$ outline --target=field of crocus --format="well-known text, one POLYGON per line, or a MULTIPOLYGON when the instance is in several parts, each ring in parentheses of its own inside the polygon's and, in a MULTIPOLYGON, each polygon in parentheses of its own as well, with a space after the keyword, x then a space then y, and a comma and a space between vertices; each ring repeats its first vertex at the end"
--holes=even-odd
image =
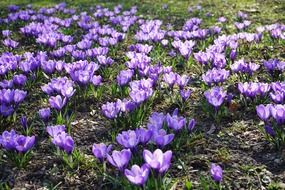
POLYGON ((251 189, 270 190, 285 189, 285 2, 281 0, 250 0, 174 1, 128 0, 115 1, 83 0, 62 2, 53 0, 45 1, 11 0, 13 1, 0 1, 0 189, 96 189, 156 190, 197 189, 214 190, 229 189, 244 190, 251 189))

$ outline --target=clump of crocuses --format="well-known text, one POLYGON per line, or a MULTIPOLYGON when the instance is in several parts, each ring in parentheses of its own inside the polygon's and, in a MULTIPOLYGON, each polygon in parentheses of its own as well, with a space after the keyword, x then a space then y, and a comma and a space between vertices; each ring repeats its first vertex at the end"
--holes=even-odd
POLYGON ((31 155, 31 148, 34 146, 35 142, 35 136, 26 136, 18 134, 12 129, 11 131, 4 131, 0 137, 0 145, 5 149, 7 154, 9 158, 9 160, 12 160, 15 165, 20 168, 25 167, 30 159, 31 155))
POLYGON ((61 157, 65 164, 69 166, 69 168, 73 169, 74 167, 78 166, 82 159, 82 157, 79 151, 75 149, 74 141, 72 137, 67 133, 66 132, 66 127, 63 125, 55 125, 53 126, 47 126, 47 129, 46 129, 51 138, 51 142, 57 147, 56 155, 61 157))
POLYGON ((285 133, 284 131, 285 115, 285 106, 281 104, 275 104, 277 105, 269 104, 265 105, 261 104, 261 105, 256 106, 256 111, 258 116, 264 123, 264 131, 266 136, 269 141, 273 142, 278 149, 283 147, 285 145, 285 141, 284 137, 285 133))

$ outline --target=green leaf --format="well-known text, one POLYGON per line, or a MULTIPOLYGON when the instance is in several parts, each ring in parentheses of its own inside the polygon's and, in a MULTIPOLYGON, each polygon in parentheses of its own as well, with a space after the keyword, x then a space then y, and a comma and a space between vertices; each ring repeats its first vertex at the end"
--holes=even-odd
POLYGON ((187 180, 185 183, 185 187, 187 190, 191 190, 192 188, 192 183, 191 182, 187 180))

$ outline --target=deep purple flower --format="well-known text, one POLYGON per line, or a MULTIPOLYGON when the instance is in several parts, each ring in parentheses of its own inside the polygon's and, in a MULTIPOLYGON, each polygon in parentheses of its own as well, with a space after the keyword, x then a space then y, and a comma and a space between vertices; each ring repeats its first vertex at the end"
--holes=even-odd
POLYGON ((65 132, 59 132, 61 133, 57 133, 57 135, 55 135, 52 139, 52 143, 59 147, 59 148, 63 150, 67 153, 69 154, 72 153, 72 152, 74 148, 74 142, 71 136, 70 136, 65 132))
POLYGON ((246 96, 251 97, 255 97, 259 92, 259 83, 253 82, 247 82, 243 83, 238 83, 238 88, 241 93, 246 96))
POLYGON ((52 60, 49 60, 41 63, 41 67, 44 72, 48 74, 52 74, 55 70, 56 62, 52 60))
POLYGON ((176 114, 174 112, 171 116, 169 113, 166 116, 166 120, 167 126, 175 131, 178 131, 184 127, 186 123, 186 119, 184 117, 180 117, 176 114))
POLYGON ((139 90, 133 90, 130 92, 130 96, 133 101, 139 104, 147 100, 149 97, 153 92, 153 90, 151 89, 147 90, 149 89, 141 89, 139 90))
POLYGON ((213 53, 212 64, 213 66, 217 68, 224 68, 226 65, 226 59, 224 54, 220 53, 215 53, 214 55, 213 53))
POLYGON ((3 104, 1 105, 0 106, 0 111, 1 115, 6 116, 6 117, 11 115, 14 111, 14 109, 12 105, 9 105, 3 104))
POLYGON ((258 91, 261 96, 264 96, 266 93, 270 91, 271 87, 269 84, 265 83, 258 83, 258 87, 259 87, 258 91))
POLYGON ((28 126, 27 121, 27 117, 26 116, 22 116, 20 120, 20 122, 23 128, 26 129, 27 129, 28 126))
POLYGON ((163 80, 168 84, 170 88, 172 88, 177 79, 177 74, 173 72, 169 72, 171 73, 165 73, 163 76, 163 80))
POLYGON ((104 116, 110 119, 113 119, 117 117, 120 111, 120 107, 114 102, 107 102, 107 103, 102 105, 101 109, 104 116))
POLYGON ((264 63, 263 64, 266 69, 271 72, 276 69, 277 65, 279 61, 276 59, 271 59, 267 61, 262 62, 264 63))
POLYGON ((218 69, 214 68, 211 70, 209 70, 204 74, 202 76, 203 81, 209 85, 213 83, 216 83, 223 82, 229 77, 230 73, 230 72, 224 69, 218 69))
POLYGON ((4 131, 0 137, 0 144, 7 150, 11 150, 15 149, 15 145, 16 143, 15 141, 17 136, 18 136, 14 130, 12 129, 10 132, 6 131, 4 131))
POLYGON ((112 149, 112 145, 107 146, 103 143, 99 143, 101 144, 93 144, 92 151, 93 155, 101 162, 103 162, 103 161, 107 156, 111 150, 112 149))
POLYGON ((285 121, 285 106, 280 104, 276 104, 278 105, 274 105, 270 106, 270 109, 272 117, 275 119, 278 124, 283 124, 285 121))
POLYGON ((26 83, 27 79, 27 77, 25 75, 21 74, 17 75, 14 75, 13 78, 13 83, 18 86, 22 86, 26 83))
POLYGON ((136 132, 132 130, 127 130, 129 131, 123 131, 122 133, 118 134, 116 138, 117 142, 125 148, 127 148, 134 149, 138 144, 140 139, 139 139, 137 134, 136 132))
POLYGON ((66 98, 71 98, 74 94, 76 90, 76 89, 73 88, 73 86, 66 85, 62 85, 61 89, 60 90, 61 94, 66 98))
POLYGON ((236 49, 232 49, 230 53, 230 57, 231 61, 234 61, 236 59, 237 55, 237 50, 236 49))
POLYGON ((49 99, 49 101, 51 108, 54 108, 58 110, 58 111, 62 109, 65 105, 67 101, 66 97, 63 98, 59 95, 55 96, 51 96, 49 99))
POLYGON ((152 137, 153 134, 151 130, 142 128, 138 128, 137 130, 136 128, 136 133, 139 139, 140 143, 144 144, 143 145, 147 144, 152 137))
POLYGON ((124 149, 121 151, 114 150, 112 153, 112 155, 107 154, 107 159, 109 163, 121 171, 123 171, 125 169, 129 162, 132 154, 130 150, 131 149, 124 149))
POLYGON ((4 45, 10 48, 16 48, 19 44, 19 43, 9 38, 8 38, 4 40, 3 43, 4 45))
POLYGON ((4 37, 9 37, 11 35, 11 31, 9 30, 4 30, 3 29, 2 34, 4 37))
POLYGON ((223 171, 221 167, 220 166, 213 163, 212 162, 210 171, 211 177, 212 177, 214 181, 219 182, 221 182, 223 175, 223 171))
POLYGON ((226 92, 220 87, 214 87, 214 88, 207 90, 204 94, 208 102, 216 108, 217 108, 222 105, 226 96, 226 92))
POLYGON ((102 77, 99 75, 94 75, 91 80, 91 82, 94 86, 98 86, 101 85, 102 81, 102 77))
POLYGON ((195 60, 199 62, 200 64, 207 65, 211 58, 211 54, 208 54, 210 53, 199 51, 201 52, 194 53, 194 56, 195 60))
POLYGON ((196 123, 195 119, 191 119, 189 122, 188 126, 187 127, 188 131, 191 132, 192 132, 196 124, 196 123))
POLYGON ((127 177, 130 182, 136 185, 143 186, 147 180, 149 175, 150 170, 147 164, 145 164, 141 167, 140 167, 137 165, 133 165, 131 168, 131 170, 125 169, 124 173, 126 177, 127 177))
POLYGON ((270 109, 272 105, 270 104, 269 104, 265 106, 264 105, 260 105, 256 106, 256 111, 260 119, 264 121, 267 121, 270 116, 270 109))
POLYGON ((190 79, 187 75, 181 75, 183 76, 177 75, 176 78, 176 82, 180 89, 184 88, 188 83, 190 79))
POLYGON ((112 58, 104 56, 105 55, 100 55, 96 57, 100 65, 106 65, 104 66, 108 65, 112 65, 114 61, 112 58))
POLYGON ((271 136, 274 137, 276 134, 274 130, 271 126, 267 125, 265 125, 264 128, 265 132, 271 136))
POLYGON ((3 79, 5 80, 0 81, 0 87, 4 89, 12 88, 13 86, 13 80, 7 80, 3 79))
POLYGON ((35 136, 30 136, 32 137, 20 135, 16 137, 15 142, 15 148, 18 152, 23 153, 24 153, 31 149, 32 147, 35 143, 35 136))
POLYGON ((46 120, 47 122, 51 114, 50 108, 43 108, 39 110, 38 113, 41 119, 46 122, 46 120))
POLYGON ((117 83, 121 86, 126 85, 131 79, 134 73, 134 71, 130 69, 126 70, 124 70, 120 71, 120 72, 117 77, 117 83))
POLYGON ((164 154, 160 149, 156 149, 152 154, 149 150, 144 150, 143 153, 143 157, 145 161, 150 167, 154 169, 161 174, 163 174, 169 169, 171 162, 172 155, 172 151, 166 151, 164 154))
POLYGON ((0 99, 2 103, 7 104, 11 104, 13 102, 14 98, 14 92, 16 91, 9 89, 2 89, 4 90, 0 91, 1 94, 0 99))
POLYGON ((153 132, 153 136, 152 138, 154 143, 160 148, 162 148, 171 142, 174 138, 174 134, 167 134, 167 132, 163 129, 161 129, 157 131, 155 130, 151 131, 153 132))
POLYGON ((149 120, 147 125, 148 129, 157 131, 162 128, 165 120, 165 115, 163 113, 153 112, 149 118, 149 120))
POLYGON ((285 92, 280 91, 276 91, 275 93, 272 92, 269 94, 272 100, 276 103, 280 104, 284 102, 285 96, 285 92))
POLYGON ((27 93, 26 91, 16 89, 14 92, 14 102, 17 104, 21 103, 24 99, 26 97, 27 93))
POLYGON ((63 132, 65 132, 66 127, 64 126, 66 125, 56 125, 54 126, 47 126, 46 130, 49 135, 53 138, 59 134, 63 132))
POLYGON ((180 93, 180 95, 183 101, 186 101, 190 96, 192 92, 190 91, 192 90, 187 90, 183 89, 179 91, 180 93))

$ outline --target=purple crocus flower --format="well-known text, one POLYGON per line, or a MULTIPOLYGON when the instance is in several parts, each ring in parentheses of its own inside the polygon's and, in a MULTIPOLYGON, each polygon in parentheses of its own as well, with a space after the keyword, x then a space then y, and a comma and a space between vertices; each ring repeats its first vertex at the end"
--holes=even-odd
POLYGON ((120 111, 120 107, 115 103, 117 102, 107 102, 107 103, 102 105, 101 110, 102 108, 102 114, 103 112, 104 116, 110 119, 113 119, 117 117, 120 111))
POLYGON ((172 115, 172 116, 168 113, 166 117, 166 122, 169 128, 173 129, 174 131, 178 131, 184 127, 186 123, 186 119, 184 117, 180 117, 176 114, 175 110, 172 115))
POLYGON ((103 161, 107 156, 111 150, 112 149, 112 145, 110 145, 108 146, 103 143, 99 143, 101 144, 93 144, 92 151, 93 155, 101 162, 103 162, 103 161))
POLYGON ((18 136, 14 130, 13 129, 9 132, 8 131, 4 131, 0 137, 0 144, 7 150, 13 150, 15 147, 16 142, 15 141, 16 137, 18 136))
POLYGON ((163 80, 168 84, 170 88, 172 88, 177 79, 177 74, 173 72, 168 72, 170 73, 165 73, 163 76, 163 80))
POLYGON ((14 90, 9 89, 5 90, 7 89, 2 89, 4 90, 0 91, 2 97, 0 97, 1 102, 5 104, 9 104, 13 102, 14 98, 14 90))
POLYGON ((22 116, 20 120, 20 122, 23 128, 26 129, 27 129, 28 124, 27 123, 27 117, 26 116, 22 116))
POLYGON ((216 108, 216 109, 220 106, 221 106, 224 101, 224 100, 226 96, 226 92, 220 87, 214 87, 214 88, 207 90, 204 94, 208 102, 216 108))
POLYGON ((144 144, 143 145, 147 144, 152 137, 153 134, 151 130, 142 128, 138 128, 137 130, 136 128, 136 133, 139 139, 140 143, 144 144))
POLYGON ((218 22, 223 23, 227 21, 227 19, 226 18, 222 16, 223 17, 219 17, 217 20, 218 22))
POLYGON ((57 125, 53 126, 47 126, 46 130, 49 135, 53 138, 57 136, 59 134, 63 132, 65 132, 66 127, 64 126, 66 125, 57 125))
POLYGON ((112 155, 107 154, 107 159, 109 163, 118 169, 123 172, 124 168, 125 169, 129 162, 132 154, 130 150, 131 149, 123 149, 122 151, 118 151, 114 150, 112 153, 112 155))
POLYGON ((16 48, 19 44, 19 43, 9 38, 4 40, 3 39, 3 44, 8 47, 11 48, 16 48))
POLYGON ((49 101, 51 108, 57 109, 58 111, 62 109, 65 105, 67 101, 67 98, 65 97, 63 98, 59 95, 55 96, 51 96, 49 99, 49 101))
POLYGON ((13 80, 7 80, 3 79, 5 80, 0 81, 0 87, 4 89, 12 88, 13 86, 13 80))
POLYGON ((202 76, 203 81, 209 85, 212 83, 216 83, 216 84, 220 82, 223 82, 229 77, 230 73, 230 72, 224 69, 218 69, 214 68, 211 70, 209 70, 204 74, 202 76))
POLYGON ((258 83, 258 89, 259 87, 258 91, 261 96, 265 96, 266 93, 270 91, 271 87, 269 84, 265 83, 258 83))
POLYGON ((162 148, 171 142, 174 138, 174 134, 167 134, 167 132, 163 129, 161 129, 157 131, 155 130, 151 131, 153 132, 153 136, 152 138, 154 143, 160 148, 162 148))
POLYGON ((187 75, 181 75, 183 76, 177 75, 176 76, 176 82, 180 89, 183 89, 188 83, 190 79, 187 75))
POLYGON ((134 149, 138 144, 140 139, 139 139, 137 134, 136 132, 132 130, 127 130, 129 131, 123 131, 122 133, 118 134, 116 138, 117 142, 125 148, 127 148, 134 149))
POLYGON ((172 151, 166 151, 164 154, 160 149, 156 149, 153 153, 148 150, 144 150, 143 153, 143 157, 146 163, 152 168, 161 174, 163 174, 169 169, 171 162, 172 155, 172 151))
POLYGON ((263 63, 264 67, 270 72, 271 72, 276 69, 277 65, 279 61, 276 59, 271 59, 267 61, 264 61, 263 63))
POLYGON ((13 84, 17 85, 18 86, 22 86, 26 83, 27 79, 27 77, 25 75, 21 74, 17 75, 14 75, 13 78, 13 84))
POLYGON ((212 162, 210 171, 211 177, 212 177, 214 181, 219 182, 221 182, 223 175, 223 171, 221 167, 220 166, 213 163, 212 162))
POLYGON ((101 85, 102 81, 102 77, 99 75, 95 75, 91 78, 91 82, 94 86, 98 86, 101 85))
POLYGON ((32 147, 35 143, 35 136, 26 136, 20 135, 16 137, 15 142, 15 148, 18 152, 23 153, 25 153, 32 148, 32 147))
POLYGON ((66 153, 71 154, 74 148, 74 141, 71 136, 70 136, 65 132, 59 132, 61 133, 57 133, 57 135, 55 135, 52 139, 52 143, 59 147, 61 149, 65 151, 66 153))
POLYGON ((279 104, 284 102, 285 97, 285 93, 281 91, 277 91, 274 93, 272 92, 269 94, 271 98, 274 102, 279 104))
POLYGON ((147 126, 148 129, 157 131, 158 130, 162 128, 165 120, 165 115, 163 113, 153 112, 149 118, 149 120, 147 126))
POLYGON ((260 105, 256 106, 256 110, 257 114, 261 120, 266 121, 267 121, 270 116, 271 112, 270 114, 270 109, 272 105, 270 104, 269 104, 265 106, 264 105, 260 105))
POLYGON ((243 83, 238 83, 238 88, 241 93, 246 96, 251 97, 255 97, 259 92, 259 83, 253 82, 247 82, 243 83))
POLYGON ((270 136, 275 137, 276 134, 274 130, 271 126, 267 125, 265 125, 264 128, 265 132, 270 135, 270 136))
POLYGON ((26 97, 27 93, 26 91, 16 89, 14 92, 14 102, 17 104, 21 103, 24 99, 26 97))
POLYGON ((41 119, 46 122, 46 120, 47 122, 51 114, 50 108, 43 108, 39 110, 38 113, 41 119))
POLYGON ((127 177, 130 182, 136 185, 143 186, 147 180, 149 175, 150 170, 147 164, 145 164, 141 167, 140 167, 137 165, 133 165, 131 168, 131 170, 125 169, 124 173, 126 177, 127 177))
POLYGON ((4 37, 9 37, 11 35, 11 31, 9 30, 4 30, 3 29, 2 34, 4 37))
POLYGON ((237 50, 236 49, 232 49, 230 53, 230 57, 231 61, 234 61, 236 59, 237 55, 237 50))
POLYGON ((130 69, 126 70, 124 70, 120 71, 120 72, 117 77, 117 83, 121 86, 126 85, 131 79, 134 73, 134 71, 130 69))
POLYGON ((62 95, 66 98, 71 98, 74 94, 76 90, 76 89, 73 88, 73 86, 66 85, 62 85, 61 90, 60 91, 62 95))
POLYGON ((192 132, 196 124, 196 123, 195 119, 191 119, 189 122, 188 126, 187 127, 188 131, 191 132, 192 132))
POLYGON ((278 105, 274 105, 270 106, 270 109, 272 117, 275 119, 278 124, 283 124, 285 121, 285 106, 280 104, 276 104, 278 105))
POLYGON ((0 111, 1 115, 5 116, 6 117, 11 115, 14 111, 14 109, 12 105, 7 105, 3 104, 1 105, 0 106, 0 111))
POLYGON ((192 90, 187 90, 183 89, 179 91, 180 93, 180 95, 183 101, 186 101, 190 96, 192 92, 190 91, 192 90))

